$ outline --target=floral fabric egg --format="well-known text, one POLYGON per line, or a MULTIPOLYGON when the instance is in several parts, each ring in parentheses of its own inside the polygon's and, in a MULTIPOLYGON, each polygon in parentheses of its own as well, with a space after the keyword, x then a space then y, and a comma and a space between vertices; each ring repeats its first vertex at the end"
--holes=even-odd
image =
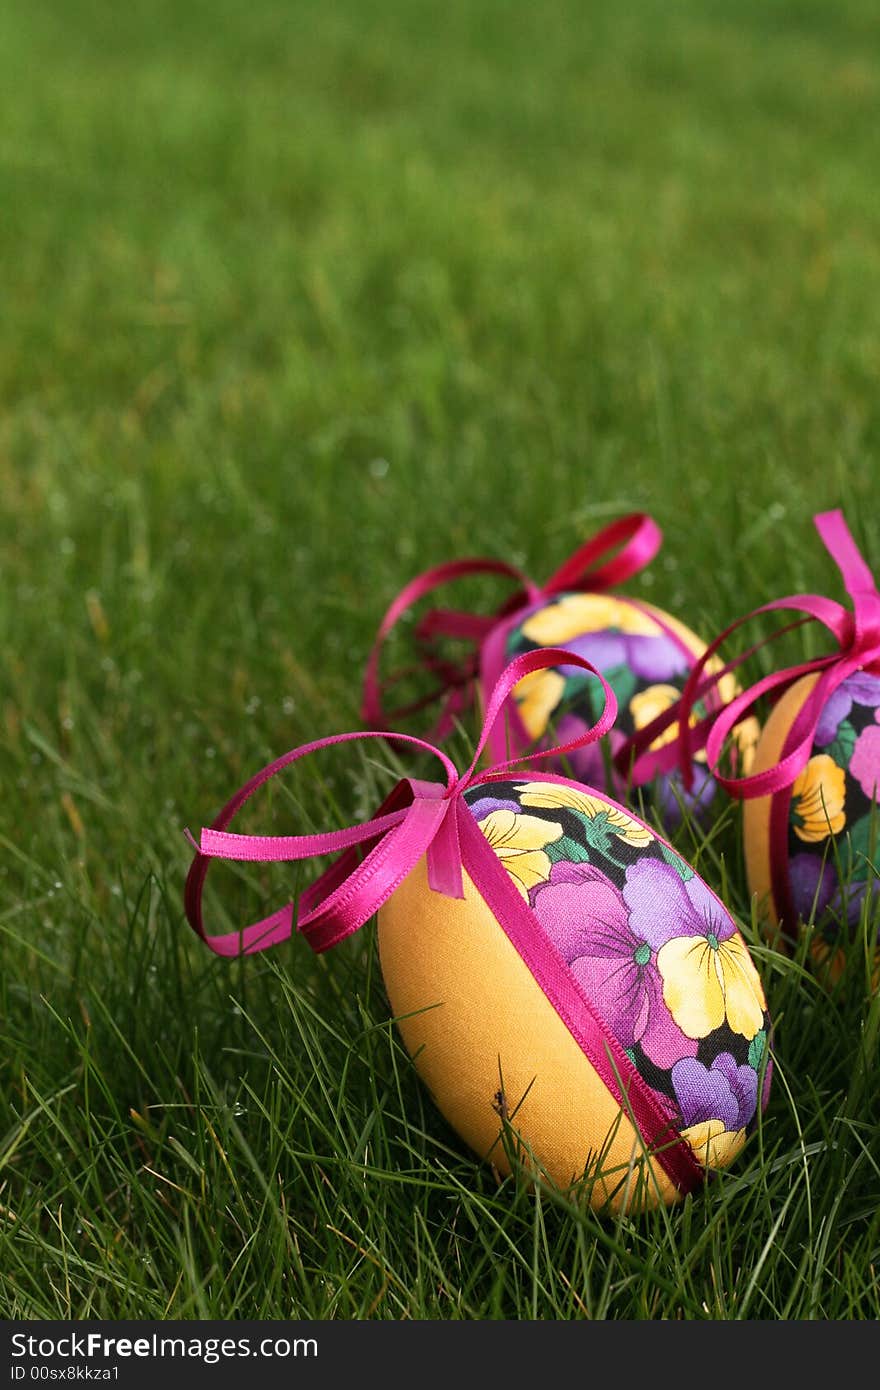
MULTIPOLYGON (((744 837, 749 885, 772 926, 814 921, 816 928, 810 948, 817 961, 830 961, 833 976, 839 974, 843 964, 842 940, 848 939, 859 924, 868 894, 872 895, 880 825, 880 674, 858 671, 846 677, 826 700, 816 726, 809 759, 793 784, 768 797, 749 800, 744 804, 744 837)), ((793 684, 770 714, 756 751, 754 772, 777 764, 793 724, 819 677, 810 675, 793 684)))
POLYGON ((669 1121, 669 1141, 684 1145, 701 1168, 724 1168, 740 1153, 769 1089, 768 1020, 761 982, 741 936, 725 906, 688 865, 644 824, 615 803, 569 780, 528 775, 479 782, 463 794, 467 809, 532 920, 545 950, 554 953, 585 999, 609 1045, 620 1049, 633 1068, 629 1099, 622 1101, 612 1066, 598 1069, 577 1043, 473 882, 458 903, 431 893, 423 866, 403 882, 379 913, 379 951, 388 996, 407 1049, 443 1114, 472 1148, 502 1171, 510 1170, 498 1117, 507 1117, 537 1166, 566 1188, 601 1156, 592 1204, 647 1206, 681 1196, 655 1155, 648 1156, 632 1119, 635 1090, 642 1090, 669 1121))
POLYGON ((462 776, 443 751, 414 736, 373 731, 339 735, 294 749, 252 777, 202 833, 184 891, 187 919, 208 946, 222 956, 245 955, 276 945, 296 931, 317 951, 328 950, 378 914, 379 955, 388 998, 412 1061, 451 1125, 481 1158, 508 1172, 516 1150, 529 1170, 566 1189, 584 1180, 582 1194, 597 1208, 637 1210, 678 1200, 736 1157, 757 1121, 769 1087, 769 1023, 761 983, 743 940, 725 906, 688 864, 644 823, 605 795, 562 776, 534 773, 508 763, 477 773, 482 751, 515 686, 538 670, 570 666, 596 676, 608 702, 596 722, 547 755, 570 753, 608 733, 617 712, 612 687, 582 655, 551 646, 513 657, 489 696, 485 723, 471 765, 462 776), (348 828, 311 835, 254 836, 229 833, 229 823, 263 783, 300 758, 332 744, 386 738, 433 754, 445 768, 446 784, 402 779, 371 820, 348 828), (338 852, 339 856, 299 898, 233 935, 207 936, 201 916, 202 885, 213 857, 258 862, 298 860, 338 852))
MULTIPOLYGON (((697 663, 678 709, 679 729, 690 729, 689 711, 694 691, 731 634, 760 615, 784 613, 786 625, 724 665, 728 674, 760 646, 809 621, 834 640, 830 650, 792 666, 776 668, 732 699, 725 696, 706 721, 705 744, 708 765, 726 791, 744 801, 743 828, 747 875, 759 916, 772 930, 774 944, 792 944, 805 924, 810 928, 810 953, 838 979, 845 963, 848 947, 864 924, 868 931, 874 984, 880 981, 880 922, 875 910, 880 786, 880 596, 872 573, 839 510, 815 514, 813 520, 822 542, 838 568, 852 605, 850 609, 821 594, 801 593, 774 599, 733 622, 715 639, 697 663), (724 776, 720 769, 726 741, 742 718, 766 699, 774 701, 754 751, 751 769, 745 777, 724 776)), ((679 734, 680 763, 686 768, 690 748, 679 734)))
MULTIPOLYGON (((618 717, 608 739, 611 758, 606 759, 602 746, 594 743, 569 757, 569 770, 577 777, 622 799, 628 791, 626 749, 631 738, 676 704, 693 667, 707 645, 691 630, 662 610, 644 602, 613 596, 575 592, 560 594, 512 618, 487 638, 482 661, 482 689, 491 689, 499 671, 512 657, 534 649, 556 645, 587 659, 609 682, 617 699, 618 717)), ((602 688, 577 668, 563 666, 539 671, 517 685, 509 705, 506 728, 496 727, 489 751, 497 758, 503 755, 505 739, 519 750, 541 744, 550 731, 564 742, 592 724, 602 703, 602 688)), ((700 750, 693 760, 691 785, 686 791, 677 770, 660 773, 653 782, 657 811, 670 830, 680 822, 682 810, 705 820, 718 790, 700 750)), ((759 728, 753 719, 738 729, 737 735, 744 759, 748 760, 759 728)), ((679 726, 673 722, 647 748, 651 753, 675 743, 679 726)), ((712 701, 728 699, 737 691, 732 678, 725 677, 712 701)), ((705 712, 700 705, 693 712, 694 722, 705 712)))
MULTIPOLYGON (((685 682, 706 645, 689 627, 655 606, 611 591, 645 566, 660 547, 661 534, 651 517, 637 512, 619 519, 590 539, 541 586, 509 564, 489 559, 466 559, 439 566, 413 579, 390 605, 382 621, 364 673, 362 715, 368 726, 393 728, 396 721, 441 699, 444 703, 433 734, 441 739, 474 703, 483 708, 505 665, 521 654, 556 646, 585 659, 609 682, 617 701, 618 719, 604 746, 593 742, 554 770, 572 774, 622 800, 650 781, 662 822, 672 829, 684 813, 707 820, 717 790, 701 749, 695 753, 686 790, 673 757, 678 725, 663 719, 680 699, 685 682), (501 576, 519 583, 519 589, 494 615, 435 608, 413 627, 419 664, 434 678, 434 690, 389 712, 383 707, 383 695, 420 665, 397 672, 383 685, 379 678, 379 654, 391 631, 421 598, 457 579, 476 576, 501 576), (454 660, 449 644, 467 652, 454 660)), ((591 725, 603 700, 602 686, 574 664, 536 671, 516 687, 488 741, 488 753, 495 763, 545 747, 549 738, 568 741, 591 725)), ((724 674, 692 713, 695 721, 736 694, 734 679, 724 674)), ((758 729, 754 718, 736 729, 742 764, 746 766, 758 729)))

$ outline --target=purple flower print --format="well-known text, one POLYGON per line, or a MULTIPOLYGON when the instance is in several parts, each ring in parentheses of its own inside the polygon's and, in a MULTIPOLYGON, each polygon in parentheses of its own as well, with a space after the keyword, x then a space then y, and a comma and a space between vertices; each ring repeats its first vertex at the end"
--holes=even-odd
POLYGON ((827 913, 840 924, 851 928, 860 922, 862 903, 868 887, 867 882, 853 881, 844 893, 840 886, 835 864, 828 858, 824 862, 821 854, 805 852, 792 856, 789 865, 789 877, 793 904, 798 913, 805 921, 811 918, 817 922, 827 913))
POLYGON ((824 860, 821 854, 804 852, 792 856, 789 863, 789 875, 792 899, 799 914, 806 919, 812 914, 815 906, 815 914, 817 918, 825 912, 838 888, 838 877, 832 860, 824 860))
POLYGON ((679 774, 662 775, 657 778, 657 808, 668 831, 674 830, 681 822, 684 808, 699 824, 704 822, 717 790, 717 784, 704 764, 693 763, 693 789, 689 792, 684 789, 679 774))
POLYGON ((491 792, 487 789, 486 793, 473 800, 467 799, 468 808, 477 821, 481 821, 495 811, 511 811, 517 814, 522 814, 522 808, 517 800, 509 798, 505 799, 491 796, 491 792))
POLYGON ((699 877, 694 875, 685 883, 672 865, 649 858, 642 858, 628 868, 623 895, 630 910, 630 925, 633 931, 655 941, 658 948, 673 937, 710 936, 720 942, 734 935, 736 929, 732 918, 699 877))
POLYGON ((684 1056, 696 1054, 697 1042, 686 1037, 672 1019, 662 997, 662 986, 656 964, 656 947, 663 942, 662 933, 651 932, 651 941, 631 929, 627 907, 620 890, 596 866, 559 861, 553 866, 549 880, 533 889, 532 908, 545 931, 570 966, 572 972, 624 1048, 631 1048, 638 1042, 656 1065, 667 1068, 684 1056))
MULTIPOLYGON (((664 636, 653 636, 638 634, 616 633, 606 631, 586 634, 565 642, 565 648, 588 660, 602 672, 617 666, 627 666, 639 677, 652 683, 665 682, 690 670, 688 658, 671 639, 664 636)), ((564 675, 583 676, 582 669, 559 667, 564 675)))
POLYGON ((848 716, 852 707, 852 698, 846 691, 844 681, 830 696, 823 707, 816 728, 814 743, 820 747, 825 747, 833 741, 840 725, 848 716))
POLYGON ((880 678, 861 672, 856 672, 841 683, 829 697, 823 708, 816 729, 815 740, 816 746, 825 747, 833 741, 840 725, 849 715, 854 703, 875 708, 880 706, 880 678))
POLYGON ((681 1113, 684 1128, 714 1120, 722 1121, 726 1130, 734 1132, 746 1127, 755 1115, 757 1104, 757 1072, 749 1065, 738 1065, 731 1053, 722 1053, 714 1058, 709 1068, 694 1058, 685 1058, 672 1067, 672 1082, 681 1113))
POLYGON ((846 689, 854 703, 865 706, 874 707, 880 705, 880 677, 863 671, 858 671, 847 677, 840 688, 846 689))
POLYGON ((756 970, 728 912, 695 874, 684 882, 674 866, 643 857, 628 869, 623 893, 630 910, 630 926, 636 934, 659 930, 668 938, 657 954, 657 966, 663 988, 663 1000, 676 1024, 688 1038, 705 1038, 723 1024, 750 1041, 761 1028, 764 1015, 764 997, 756 970))

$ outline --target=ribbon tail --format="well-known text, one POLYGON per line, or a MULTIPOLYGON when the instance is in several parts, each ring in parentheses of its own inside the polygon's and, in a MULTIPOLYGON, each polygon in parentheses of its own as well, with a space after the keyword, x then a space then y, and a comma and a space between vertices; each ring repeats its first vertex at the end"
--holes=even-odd
POLYGON ((358 730, 300 746, 265 766, 237 791, 202 834, 187 876, 184 894, 185 915, 193 931, 217 954, 227 956, 246 954, 280 943, 298 926, 316 950, 324 950, 365 923, 425 852, 442 818, 445 795, 451 795, 458 781, 454 764, 438 749, 413 735, 358 730), (446 786, 409 780, 399 783, 372 820, 344 829, 307 835, 263 836, 235 834, 226 828, 259 787, 295 762, 319 750, 354 741, 375 739, 390 740, 438 757, 446 772, 446 786), (271 915, 227 936, 208 935, 203 922, 202 901, 205 878, 214 859, 264 863, 301 860, 341 852, 340 856, 299 898, 296 911, 290 902, 271 915))
POLYGON ((880 661, 880 599, 873 574, 860 552, 841 512, 832 511, 815 515, 814 523, 827 550, 838 566, 846 589, 853 601, 853 627, 851 645, 852 654, 860 656, 864 665, 880 661))
POLYGON ((853 599, 859 592, 876 590, 874 577, 859 549, 840 509, 814 515, 814 524, 825 547, 839 569, 847 591, 853 599))
POLYGON ((446 802, 446 810, 440 826, 427 850, 428 883, 432 890, 455 899, 463 899, 464 893, 458 818, 461 813, 470 815, 460 796, 446 802))
POLYGON ((647 513, 630 513, 610 524, 588 540, 555 572, 543 587, 543 593, 549 596, 567 589, 582 589, 593 592, 603 592, 619 585, 646 567, 658 552, 662 543, 662 531, 647 513), (594 563, 619 546, 619 552, 600 566, 594 563))

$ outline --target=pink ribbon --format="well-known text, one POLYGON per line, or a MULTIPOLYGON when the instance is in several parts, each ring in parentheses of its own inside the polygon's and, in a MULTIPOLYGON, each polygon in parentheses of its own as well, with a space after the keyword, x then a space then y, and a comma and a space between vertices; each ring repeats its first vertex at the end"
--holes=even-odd
MULTIPOLYGON (((771 796, 791 787, 810 758, 821 713, 832 692, 853 673, 864 669, 880 675, 880 598, 873 575, 855 543, 840 509, 817 514, 813 520, 822 541, 838 568, 853 609, 817 594, 796 594, 768 602, 727 626, 695 663, 679 701, 634 735, 625 754, 636 757, 632 778, 638 783, 678 766, 686 789, 692 786, 694 753, 705 746, 709 771, 731 795, 743 799, 771 796), (793 722, 778 760, 765 770, 743 777, 724 776, 718 769, 727 739, 764 696, 776 700, 793 684, 810 673, 819 676, 793 722), (756 651, 806 622, 816 622, 825 627, 835 642, 834 649, 822 656, 771 673, 690 726, 694 704, 716 689, 720 678, 741 666, 756 651), (761 614, 785 611, 802 615, 770 634, 707 677, 706 666, 733 632, 761 614), (649 751, 650 745, 669 725, 679 725, 677 739, 658 750, 649 751)), ((771 860, 772 884, 778 914, 792 921, 795 915, 787 881, 785 845, 787 802, 780 798, 771 811, 771 860)))
POLYGON ((466 558, 435 567, 416 577, 403 589, 385 613, 367 663, 363 686, 362 717, 366 725, 379 729, 388 728, 390 723, 419 711, 445 696, 442 709, 433 730, 433 738, 444 739, 452 728, 455 719, 473 703, 473 683, 479 671, 479 649, 486 636, 499 621, 564 591, 604 592, 625 582, 654 559, 663 537, 654 520, 644 513, 631 513, 610 524, 584 543, 543 585, 538 585, 516 567, 501 561, 484 558, 466 558), (501 575, 519 586, 494 614, 476 614, 450 608, 435 608, 426 613, 414 630, 420 661, 380 682, 379 665, 382 647, 396 624, 419 600, 440 587, 461 577, 482 574, 501 575), (428 670, 438 684, 422 698, 387 712, 383 709, 383 692, 418 670, 428 670), (437 647, 439 638, 455 638, 471 646, 472 650, 456 661, 442 658, 437 647))
MULTIPOLYGON (((185 887, 185 910, 191 926, 212 950, 225 957, 252 953, 286 940, 294 928, 294 903, 232 935, 210 936, 204 930, 201 907, 203 885, 211 860, 216 858, 263 862, 286 862, 342 851, 341 857, 300 897, 296 926, 316 951, 327 950, 366 923, 426 853, 431 888, 453 897, 463 897, 460 825, 470 815, 460 795, 477 780, 476 767, 492 729, 511 690, 526 674, 564 660, 597 676, 605 693, 605 708, 595 726, 559 747, 530 754, 528 759, 562 755, 602 737, 613 725, 618 710, 612 688, 587 660, 553 647, 520 655, 502 672, 489 701, 484 726, 471 764, 462 777, 442 750, 412 735, 382 731, 355 731, 326 738, 295 748, 257 772, 227 803, 209 827, 202 830, 197 850, 185 887), (404 778, 370 821, 347 829, 310 835, 260 836, 232 833, 226 828, 255 791, 284 769, 312 752, 339 744, 377 738, 401 743, 435 755, 444 767, 445 785, 404 778)), ((492 769, 496 775, 527 760, 513 759, 492 769)))
POLYGON ((443 752, 415 736, 377 731, 353 732, 315 741, 291 751, 264 767, 229 800, 209 828, 202 829, 196 852, 185 887, 185 913, 192 928, 217 955, 232 957, 257 952, 280 943, 298 929, 316 952, 323 952, 352 934, 376 912, 426 854, 430 888, 452 897, 463 897, 464 870, 608 1089, 631 1110, 645 1142, 674 1183, 683 1191, 692 1191, 705 1180, 706 1172, 680 1134, 671 1104, 648 1087, 618 1041, 597 1014, 585 993, 521 896, 469 811, 462 794, 470 786, 497 781, 523 762, 565 754, 602 737, 611 727, 618 711, 612 688, 587 660, 557 648, 548 648, 517 656, 503 672, 489 698, 484 725, 473 759, 462 776, 443 752), (339 744, 371 738, 391 739, 437 756, 445 772, 444 784, 402 779, 371 820, 354 827, 311 835, 265 836, 230 833, 228 826, 247 800, 274 775, 310 753, 339 744), (515 685, 530 672, 565 662, 597 676, 605 692, 604 712, 593 727, 567 743, 500 764, 477 775, 476 768, 491 731, 515 685), (293 903, 231 935, 207 935, 202 918, 202 892, 207 871, 214 859, 266 862, 295 861, 339 851, 339 858, 293 903))

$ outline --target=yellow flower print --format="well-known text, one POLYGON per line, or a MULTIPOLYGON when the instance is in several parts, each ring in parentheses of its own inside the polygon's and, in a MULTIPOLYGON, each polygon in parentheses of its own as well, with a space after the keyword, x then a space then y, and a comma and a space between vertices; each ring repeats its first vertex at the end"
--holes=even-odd
POLYGON ((705 1037, 726 1021, 731 1030, 750 1040, 763 1028, 764 997, 761 983, 743 940, 737 932, 722 941, 710 931, 705 934, 675 937, 662 946, 657 955, 657 965, 663 981, 663 997, 677 1025, 685 1035, 693 1039, 705 1037))
POLYGON ((537 739, 545 733, 550 717, 560 701, 565 684, 565 678, 553 668, 531 672, 521 679, 514 689, 514 695, 521 720, 530 738, 537 739))
MULTIPOLYGON (((762 728, 756 717, 750 716, 740 722, 733 730, 733 735, 737 748, 737 776, 747 776, 753 766, 756 747, 762 728)), ((718 682, 716 687, 717 695, 723 707, 727 707, 740 692, 740 687, 732 672, 727 672, 718 682)), ((706 663, 706 674, 713 674, 723 668, 724 663, 720 657, 714 656, 706 663)), ((704 753, 696 756, 701 759, 706 757, 704 753)))
POLYGON ((549 879, 551 863, 544 846, 561 838, 563 831, 561 824, 502 809, 492 812, 478 823, 486 838, 524 898, 528 901, 528 889, 549 879))
MULTIPOLYGON (((678 701, 682 690, 670 684, 658 684, 648 687, 633 696, 629 704, 636 730, 644 728, 678 701)), ((737 725, 733 732, 738 751, 738 776, 747 775, 753 762, 754 752, 760 733, 760 725, 755 717, 749 717, 737 725)), ((721 705, 726 706, 741 692, 733 674, 729 672, 718 681, 717 690, 721 705)), ((675 741, 679 727, 677 722, 672 724, 651 743, 650 750, 655 751, 675 741)), ((714 673, 724 665, 719 658, 713 657, 707 664, 706 673, 714 673)), ((692 729, 699 723, 701 715, 692 710, 688 723, 692 729)), ((694 761, 705 763, 707 759, 705 749, 694 752, 694 761)))
POLYGON ((735 1131, 726 1130, 722 1121, 717 1119, 713 1119, 690 1126, 681 1131, 682 1137, 686 1139, 699 1162, 710 1168, 722 1168, 728 1166, 738 1154, 744 1145, 746 1136, 745 1128, 735 1131))
POLYGON ((579 791, 575 787, 552 783, 529 782, 516 787, 522 806, 545 809, 567 808, 581 814, 589 820, 605 816, 610 834, 630 845, 643 848, 653 841, 654 835, 647 827, 599 797, 579 791))
MULTIPOLYGON (((648 687, 632 697, 630 707, 636 730, 644 728, 671 707, 680 697, 681 691, 674 686, 666 684, 658 684, 648 687)), ((651 751, 656 750, 674 741, 678 732, 678 723, 674 722, 650 744, 651 751)), ((690 722, 691 726, 697 723, 698 716, 692 712, 690 722)))
MULTIPOLYGON (((633 696, 629 704, 636 730, 644 728, 678 701, 682 690, 668 684, 657 684, 646 688, 633 696)), ((739 774, 744 776, 753 761, 754 750, 760 731, 760 726, 755 718, 750 718, 737 725, 734 734, 739 750, 739 774)), ((679 723, 674 722, 651 742, 650 750, 655 751, 675 741, 678 735, 679 723)), ((699 723, 701 716, 692 710, 688 723, 692 729, 699 723)), ((697 750, 694 755, 695 761, 704 763, 707 756, 705 750, 697 750)), ((734 682, 733 688, 724 697, 725 703, 734 697, 738 690, 734 682)), ((719 689, 725 684, 722 680, 719 689)))
POLYGON ((737 776, 748 776, 753 767, 757 745, 761 734, 761 726, 756 717, 749 717, 736 726, 732 733, 736 742, 738 754, 737 776))
POLYGON ((662 632, 655 620, 635 606, 605 595, 571 594, 548 604, 532 615, 522 626, 522 633, 530 641, 542 646, 563 645, 572 639, 584 634, 612 628, 624 633, 657 636, 662 632))
MULTIPOLYGON (((722 705, 727 706, 740 692, 740 688, 732 672, 728 672, 718 679, 715 689, 722 705)), ((715 655, 707 661, 705 668, 705 675, 715 674, 723 669, 724 663, 720 656, 715 655)))
POLYGON ((792 791, 791 816, 795 834, 804 842, 819 842, 839 833, 847 822, 844 810, 845 796, 845 773, 828 754, 821 754, 811 758, 795 782, 792 791))

